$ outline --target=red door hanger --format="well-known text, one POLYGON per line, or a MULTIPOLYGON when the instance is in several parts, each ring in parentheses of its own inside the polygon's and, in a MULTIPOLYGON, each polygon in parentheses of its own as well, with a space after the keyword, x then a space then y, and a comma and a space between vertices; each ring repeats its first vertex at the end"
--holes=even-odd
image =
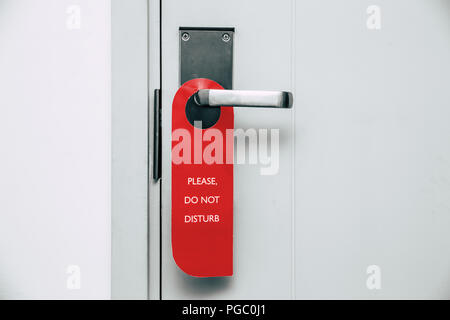
POLYGON ((220 107, 220 117, 212 127, 205 129, 196 128, 188 120, 186 114, 186 106, 190 97, 200 89, 224 89, 217 83, 208 79, 193 79, 182 85, 177 92, 174 98, 172 108, 172 244, 173 256, 177 265, 187 274, 198 277, 208 277, 231 276, 233 272, 233 147, 234 113, 232 107, 220 107))

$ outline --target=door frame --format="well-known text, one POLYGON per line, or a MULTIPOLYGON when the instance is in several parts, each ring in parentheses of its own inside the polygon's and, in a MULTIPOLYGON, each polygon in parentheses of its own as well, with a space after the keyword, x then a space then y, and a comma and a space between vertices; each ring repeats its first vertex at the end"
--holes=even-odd
POLYGON ((111 103, 112 109, 112 151, 111 256, 111 299, 160 299, 160 181, 152 181, 153 153, 153 95, 154 89, 160 88, 160 42, 159 38, 160 0, 111 0, 111 43, 112 61, 111 65, 112 77, 111 85, 112 89, 111 103))

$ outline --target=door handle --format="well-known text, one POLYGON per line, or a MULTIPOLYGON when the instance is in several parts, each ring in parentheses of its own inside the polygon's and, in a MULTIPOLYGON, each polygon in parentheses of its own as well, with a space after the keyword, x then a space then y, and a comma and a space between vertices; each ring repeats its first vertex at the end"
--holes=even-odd
POLYGON ((202 106, 210 106, 214 107, 223 106, 246 107, 280 108, 284 109, 288 109, 292 108, 293 100, 293 96, 291 92, 281 91, 258 91, 236 90, 203 89, 199 89, 194 95, 194 100, 197 105, 202 106))

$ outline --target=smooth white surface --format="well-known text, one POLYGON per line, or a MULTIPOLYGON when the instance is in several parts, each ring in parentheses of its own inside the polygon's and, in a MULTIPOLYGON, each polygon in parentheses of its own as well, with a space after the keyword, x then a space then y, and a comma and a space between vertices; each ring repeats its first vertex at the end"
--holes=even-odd
POLYGON ((450 89, 450 0, 413 0, 377 1, 382 13, 381 31, 371 31, 366 28, 366 8, 372 3, 357 1, 296 1, 295 52, 296 60, 295 140, 296 298, 450 298, 450 89), (366 267, 378 264, 382 273, 382 290, 368 290, 366 286, 366 267))
POLYGON ((445 0, 377 1, 382 11, 381 31, 367 30, 367 7, 374 3, 357 0, 335 1, 219 1, 193 0, 189 1, 163 1, 163 229, 162 298, 206 299, 311 298, 450 298, 450 240, 450 90, 450 2, 445 0), (235 27, 234 50, 234 89, 291 90, 294 94, 293 111, 279 110, 235 109, 235 128, 280 128, 280 174, 275 176, 260 176, 257 166, 235 166, 235 276, 227 279, 196 279, 183 274, 173 262, 170 243, 170 135, 172 99, 178 87, 178 26, 214 26, 235 27), (381 290, 370 290, 366 287, 367 269, 371 264, 381 267, 381 290))
POLYGON ((113 0, 111 4, 112 64, 112 155, 112 270, 111 281, 112 299, 147 299, 148 295, 148 198, 147 187, 149 179, 148 172, 148 127, 147 40, 147 0, 113 0))
POLYGON ((110 1, 75 1, 81 8, 81 30, 66 29, 67 9, 74 1, 52 1, 0 0, 0 263, 0 299, 19 299, 51 298, 62 299, 93 298, 105 299, 110 297, 110 172, 111 152, 110 111, 110 1), (69 290, 66 286, 67 279, 66 268, 70 265, 78 265, 81 269, 81 289, 69 290))

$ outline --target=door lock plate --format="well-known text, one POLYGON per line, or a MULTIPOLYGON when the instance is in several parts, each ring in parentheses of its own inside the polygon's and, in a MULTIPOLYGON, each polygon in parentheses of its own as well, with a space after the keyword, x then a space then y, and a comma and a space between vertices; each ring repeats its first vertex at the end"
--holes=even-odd
MULTIPOLYGON (((225 89, 232 89, 233 51, 234 28, 186 28, 182 27, 179 31, 180 53, 180 86, 190 80, 200 78, 204 78, 212 80, 218 83, 225 89)), ((194 103, 192 98, 187 102, 185 111, 189 122, 194 126, 196 121, 201 121, 202 129, 209 128, 216 124, 220 116, 220 108, 203 108, 194 103)))
POLYGON ((180 27, 179 31, 180 51, 180 86, 190 80, 198 78, 206 78, 214 81, 218 83, 225 89, 232 89, 233 51, 234 28, 198 28, 180 27))

